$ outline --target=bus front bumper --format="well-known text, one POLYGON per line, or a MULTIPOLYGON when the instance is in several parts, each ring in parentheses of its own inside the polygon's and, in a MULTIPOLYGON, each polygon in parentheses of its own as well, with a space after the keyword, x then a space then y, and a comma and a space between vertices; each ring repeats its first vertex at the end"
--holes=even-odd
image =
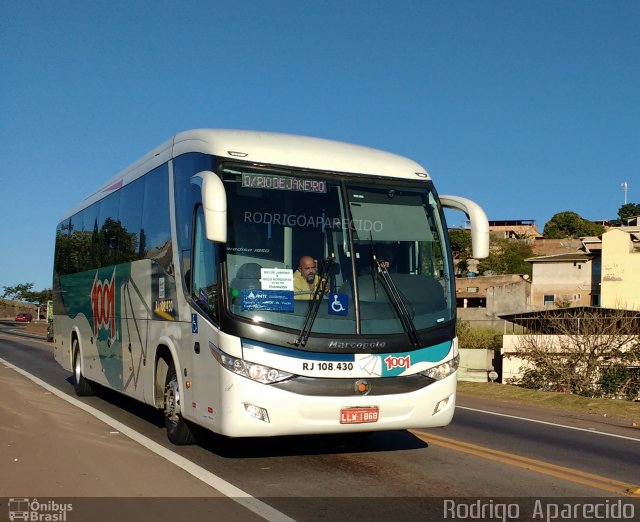
MULTIPOLYGON (((211 429, 224 435, 234 437, 255 437, 306 434, 341 433, 439 427, 450 424, 455 408, 457 372, 441 380, 419 389, 406 393, 383 395, 313 396, 294 393, 269 385, 261 384, 224 370, 221 374, 220 403, 222 410, 211 429)), ((372 387, 377 384, 371 379, 372 387)))

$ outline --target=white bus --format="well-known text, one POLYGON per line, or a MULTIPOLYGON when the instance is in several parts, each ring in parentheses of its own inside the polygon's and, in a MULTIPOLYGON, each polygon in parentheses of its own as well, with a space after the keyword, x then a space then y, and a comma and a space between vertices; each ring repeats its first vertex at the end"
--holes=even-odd
POLYGON ((425 168, 407 158, 364 147, 321 139, 273 133, 202 129, 180 133, 120 173, 62 218, 57 228, 54 268, 54 309, 55 359, 74 374, 76 394, 92 394, 95 382, 163 410, 169 439, 175 444, 193 443, 192 424, 232 437, 348 432, 443 426, 451 421, 455 404, 458 349, 455 331, 456 305, 453 268, 442 207, 458 208, 470 217, 475 258, 488 255, 488 222, 482 209, 468 199, 438 195, 425 168))

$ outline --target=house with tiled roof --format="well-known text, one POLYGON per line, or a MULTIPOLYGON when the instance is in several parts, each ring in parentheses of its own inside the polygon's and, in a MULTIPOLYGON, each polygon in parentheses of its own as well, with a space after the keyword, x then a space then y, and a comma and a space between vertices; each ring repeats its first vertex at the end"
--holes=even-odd
POLYGON ((611 308, 640 309, 640 227, 618 227, 609 229, 600 237, 581 237, 582 247, 580 251, 551 255, 543 255, 527 259, 532 265, 531 307, 535 309, 561 304, 565 306, 601 306, 611 308))
POLYGON ((594 296, 599 294, 598 268, 594 268, 595 255, 591 253, 581 252, 541 256, 527 259, 532 265, 531 305, 534 309, 554 306, 560 304, 567 306, 586 306, 600 304, 594 302, 594 296))

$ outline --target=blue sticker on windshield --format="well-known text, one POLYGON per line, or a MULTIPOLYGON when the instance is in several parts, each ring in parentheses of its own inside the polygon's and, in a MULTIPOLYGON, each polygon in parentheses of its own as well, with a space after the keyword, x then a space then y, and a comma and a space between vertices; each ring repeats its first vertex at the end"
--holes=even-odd
POLYGON ((347 294, 335 293, 329 293, 328 296, 328 313, 334 315, 348 315, 348 305, 349 297, 347 294))
POLYGON ((201 288, 199 291, 199 301, 207 307, 209 306, 209 298, 207 293, 206 290, 201 288))
POLYGON ((242 311, 271 311, 294 312, 294 291, 279 290, 241 289, 242 296, 241 305, 242 311))

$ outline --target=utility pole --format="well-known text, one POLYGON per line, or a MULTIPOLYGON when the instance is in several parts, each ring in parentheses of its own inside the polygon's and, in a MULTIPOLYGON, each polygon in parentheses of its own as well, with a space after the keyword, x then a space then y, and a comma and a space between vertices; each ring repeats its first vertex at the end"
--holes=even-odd
POLYGON ((627 199, 628 185, 627 181, 623 181, 621 185, 623 189, 624 195, 624 203, 626 206, 627 202, 627 199))

